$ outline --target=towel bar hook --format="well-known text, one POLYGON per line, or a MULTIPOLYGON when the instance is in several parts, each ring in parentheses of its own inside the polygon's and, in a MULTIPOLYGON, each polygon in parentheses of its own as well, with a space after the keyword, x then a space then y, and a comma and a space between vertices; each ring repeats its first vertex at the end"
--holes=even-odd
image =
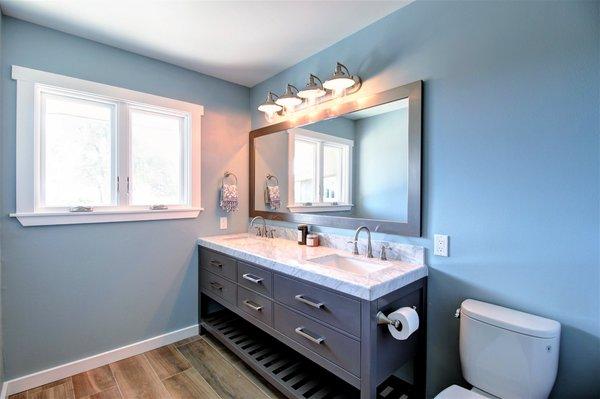
POLYGON ((238 184, 238 180, 237 176, 233 173, 229 171, 225 171, 225 172, 221 180, 221 186, 223 186, 225 182, 225 179, 229 177, 233 177, 236 185, 238 184))
POLYGON ((276 185, 279 185, 278 179, 275 175, 269 174, 267 174, 266 177, 267 183, 267 187, 270 180, 274 180, 276 185))

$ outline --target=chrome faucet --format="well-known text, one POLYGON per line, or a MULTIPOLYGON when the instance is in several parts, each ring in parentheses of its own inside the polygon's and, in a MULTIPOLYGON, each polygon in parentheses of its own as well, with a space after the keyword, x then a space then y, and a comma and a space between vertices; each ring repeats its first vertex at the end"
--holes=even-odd
POLYGON ((263 223, 263 227, 259 227, 258 226, 256 235, 262 237, 267 237, 267 227, 265 219, 261 216, 255 216, 251 221, 249 227, 250 230, 252 230, 254 223, 257 219, 261 219, 263 223))
POLYGON ((356 229, 354 240, 348 242, 354 244, 353 252, 354 256, 359 254, 358 247, 358 238, 360 231, 364 229, 365 230, 367 231, 367 250, 366 257, 369 258, 373 258, 372 248, 371 237, 371 233, 368 227, 366 226, 361 226, 356 229))

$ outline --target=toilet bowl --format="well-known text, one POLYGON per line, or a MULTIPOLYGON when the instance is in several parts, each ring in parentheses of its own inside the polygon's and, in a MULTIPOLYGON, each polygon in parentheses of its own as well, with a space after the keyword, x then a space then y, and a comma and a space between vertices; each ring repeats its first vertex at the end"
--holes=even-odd
POLYGON ((560 335, 561 325, 556 321, 468 298, 460 306, 460 357, 463 375, 466 381, 474 387, 471 391, 457 385, 450 386, 437 395, 435 399, 477 399, 490 398, 513 399, 547 399, 554 384, 558 366, 560 335))
POLYGON ((434 398, 439 399, 497 399, 498 397, 488 394, 475 388, 468 390, 458 385, 452 385, 441 392, 434 398))

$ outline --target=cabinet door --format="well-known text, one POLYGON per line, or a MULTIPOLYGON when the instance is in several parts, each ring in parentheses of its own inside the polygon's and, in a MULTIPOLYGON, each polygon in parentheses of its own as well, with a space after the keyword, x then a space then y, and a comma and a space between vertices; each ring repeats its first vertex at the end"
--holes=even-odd
POLYGON ((246 313, 258 320, 270 326, 272 325, 272 301, 254 292, 238 286, 238 291, 237 306, 246 313))
POLYGON ((276 275, 274 279, 274 297, 276 301, 283 303, 310 316, 314 317, 351 334, 360 338, 360 317, 361 311, 360 302, 323 289, 288 278, 282 276, 276 275))
POLYGON ((300 344, 338 365, 356 376, 360 376, 360 342, 336 331, 297 312, 285 308, 278 304, 274 304, 274 328, 283 334, 294 340, 300 344))
POLYGON ((273 276, 272 272, 238 261, 237 272, 237 280, 238 284, 246 288, 272 298, 272 280, 273 276))
POLYGON ((234 281, 236 280, 236 260, 226 255, 202 248, 200 252, 200 267, 213 273, 234 281))
POLYGON ((202 269, 200 273, 201 286, 202 290, 222 299, 230 304, 235 305, 236 301, 236 284, 223 278, 206 270, 202 269))

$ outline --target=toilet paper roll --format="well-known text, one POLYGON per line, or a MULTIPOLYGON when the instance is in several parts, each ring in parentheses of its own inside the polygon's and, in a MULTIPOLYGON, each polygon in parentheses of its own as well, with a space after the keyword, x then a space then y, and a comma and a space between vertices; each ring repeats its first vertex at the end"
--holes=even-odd
POLYGON ((419 325, 419 318, 417 312, 413 308, 407 307, 402 307, 393 312, 388 315, 388 318, 393 321, 399 321, 401 326, 397 329, 392 325, 388 325, 388 329, 393 337, 398 340, 405 340, 414 332, 418 329, 419 325))

